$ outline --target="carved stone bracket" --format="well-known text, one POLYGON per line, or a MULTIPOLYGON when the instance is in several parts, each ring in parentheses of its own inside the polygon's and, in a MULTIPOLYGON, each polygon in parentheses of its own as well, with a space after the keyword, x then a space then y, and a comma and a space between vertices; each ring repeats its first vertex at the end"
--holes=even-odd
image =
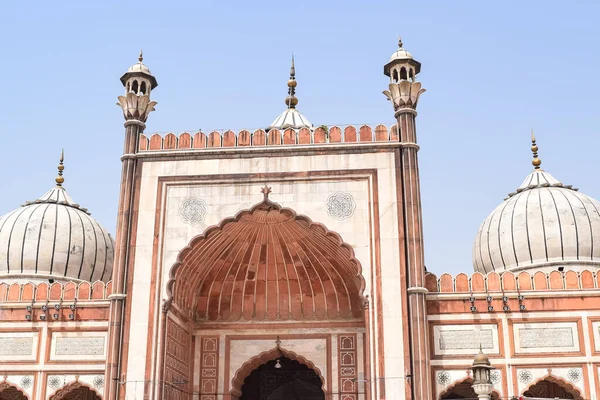
POLYGON ((395 112, 403 108, 407 108, 416 109, 419 98, 422 93, 426 91, 422 86, 420 82, 413 82, 405 80, 396 83, 389 83, 389 89, 382 92, 393 104, 395 112))
POLYGON ((149 113, 155 110, 156 101, 150 101, 150 97, 147 95, 137 95, 133 92, 129 92, 124 96, 119 96, 117 105, 121 106, 126 120, 137 120, 143 122, 147 120, 149 113))

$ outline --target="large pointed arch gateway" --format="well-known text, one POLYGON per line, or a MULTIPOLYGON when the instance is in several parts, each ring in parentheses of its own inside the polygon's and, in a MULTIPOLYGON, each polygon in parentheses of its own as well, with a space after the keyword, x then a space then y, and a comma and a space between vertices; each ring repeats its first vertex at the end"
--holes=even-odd
POLYGON ((0 400, 28 400, 28 398, 20 389, 13 385, 5 381, 0 383, 0 400))
POLYGON ((583 397, 578 389, 571 384, 560 378, 548 374, 547 376, 536 381, 529 385, 527 389, 523 392, 523 396, 554 399, 555 398, 566 399, 583 400, 583 397))
POLYGON ((179 255, 178 260, 171 270, 167 289, 169 296, 165 306, 175 305, 179 311, 197 321, 334 320, 363 319, 362 296, 365 284, 360 265, 351 246, 343 242, 338 234, 302 215, 298 215, 292 209, 284 208, 268 199, 270 188, 264 187, 264 201, 212 227, 193 239, 179 255))

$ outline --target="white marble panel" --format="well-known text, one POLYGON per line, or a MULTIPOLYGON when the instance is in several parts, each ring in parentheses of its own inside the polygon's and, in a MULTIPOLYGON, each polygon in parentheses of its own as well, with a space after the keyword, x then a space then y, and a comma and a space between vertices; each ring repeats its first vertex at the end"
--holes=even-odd
POLYGON ((515 353, 519 354, 528 353, 546 353, 569 352, 580 352, 578 326, 576 322, 554 322, 552 323, 515 323, 513 326, 513 332, 515 339, 515 353))
POLYGON ((486 354, 498 354, 500 351, 498 343, 498 328, 496 324, 484 324, 464 325, 433 325, 434 347, 434 355, 464 355, 470 357, 478 352, 481 347, 486 354))
POLYGON ((17 361, 36 361, 38 342, 39 337, 38 332, 11 332, 9 333, 3 333, 0 337, 0 362, 17 361))
POLYGON ((106 360, 106 348, 107 332, 53 332, 52 337, 50 353, 50 360, 106 360))

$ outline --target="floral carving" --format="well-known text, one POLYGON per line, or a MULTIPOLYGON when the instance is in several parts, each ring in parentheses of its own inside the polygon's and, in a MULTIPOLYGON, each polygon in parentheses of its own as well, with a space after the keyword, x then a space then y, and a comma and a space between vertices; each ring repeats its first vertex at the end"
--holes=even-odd
POLYGON ((329 196, 326 203, 328 215, 333 218, 339 220, 344 220, 352 216, 356 207, 356 204, 353 197, 350 193, 338 192, 329 196))
POLYGON ((581 374, 580 370, 576 369, 571 369, 567 372, 567 376, 570 381, 575 382, 579 381, 581 378, 581 374))
POLYGON ((203 221, 207 213, 207 209, 206 204, 203 200, 195 198, 188 198, 181 203, 179 210, 179 214, 181 219, 184 223, 193 224, 203 221))
POLYGON ((93 385, 95 388, 102 389, 104 385, 104 376, 100 375, 97 376, 93 378, 93 385))
POLYGON ((440 371, 437 375, 437 380, 440 385, 446 385, 450 383, 450 375, 448 372, 444 371, 440 371))
POLYGON ((119 96, 117 105, 121 106, 126 120, 137 120, 143 122, 147 120, 149 113, 155 110, 156 101, 150 101, 149 95, 137 95, 133 92, 129 92, 124 96, 119 96))
POLYGON ((33 380, 31 376, 25 376, 21 378, 20 382, 20 386, 24 389, 28 389, 32 386, 33 380))
POLYGON ((50 376, 48 379, 48 386, 52 389, 58 389, 61 385, 61 379, 57 376, 50 376))
POLYGON ((492 383, 494 386, 498 383, 500 382, 500 375, 498 371, 492 371, 490 374, 490 379, 492 383))
POLYGON ((530 371, 525 370, 521 370, 518 374, 519 381, 524 384, 525 384, 529 383, 532 379, 532 375, 530 371))
POLYGON ((426 90, 421 87, 421 82, 413 82, 405 80, 398 83, 389 83, 389 89, 382 92, 393 104, 395 112, 403 108, 416 108, 419 97, 426 90))

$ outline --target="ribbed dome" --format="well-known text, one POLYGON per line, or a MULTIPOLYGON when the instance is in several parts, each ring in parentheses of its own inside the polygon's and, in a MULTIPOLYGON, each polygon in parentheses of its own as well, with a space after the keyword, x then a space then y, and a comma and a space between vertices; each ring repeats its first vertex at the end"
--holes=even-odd
POLYGON ((401 60, 413 59, 413 58, 412 54, 407 51, 402 47, 399 48, 399 49, 394 52, 390 58, 390 61, 401 60))
POLYGON ((474 270, 484 273, 494 271, 553 268, 564 266, 570 269, 576 269, 600 265, 600 202, 585 195, 568 185, 564 185, 547 172, 537 168, 528 175, 522 185, 491 213, 481 225, 477 234, 473 250, 474 270))
POLYGON ((294 129, 307 128, 312 128, 312 125, 305 116, 302 115, 299 111, 294 108, 289 108, 279 115, 267 129, 277 129, 281 130, 290 128, 294 129))
POLYGON ((0 278, 11 277, 29 279, 81 280, 92 281, 101 280, 106 282, 111 278, 114 250, 114 243, 107 231, 92 218, 87 211, 74 202, 63 187, 57 186, 35 201, 30 202, 0 218, 0 278))

